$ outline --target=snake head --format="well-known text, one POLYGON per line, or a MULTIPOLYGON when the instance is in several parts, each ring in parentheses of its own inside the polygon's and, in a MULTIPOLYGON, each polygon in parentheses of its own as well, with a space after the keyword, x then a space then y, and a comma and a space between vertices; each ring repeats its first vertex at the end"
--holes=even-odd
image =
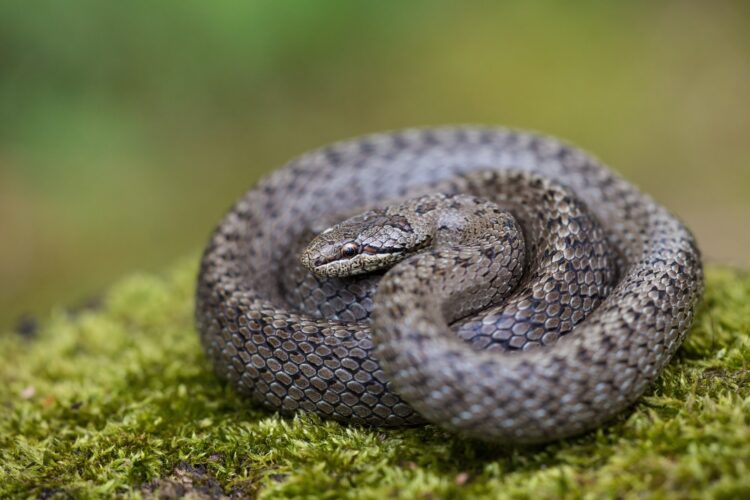
POLYGON ((319 276, 336 277, 343 277, 356 275, 388 268, 426 245, 426 237, 417 234, 405 216, 390 214, 377 210, 372 210, 348 219, 325 230, 315 237, 300 254, 300 263, 319 276))

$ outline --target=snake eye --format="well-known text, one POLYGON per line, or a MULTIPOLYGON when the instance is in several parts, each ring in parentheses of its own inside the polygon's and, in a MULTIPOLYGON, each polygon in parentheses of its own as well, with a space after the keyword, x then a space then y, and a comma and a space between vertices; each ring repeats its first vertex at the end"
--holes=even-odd
POLYGON ((351 242, 343 245, 341 249, 341 255, 345 258, 351 258, 358 254, 359 247, 355 242, 351 242))

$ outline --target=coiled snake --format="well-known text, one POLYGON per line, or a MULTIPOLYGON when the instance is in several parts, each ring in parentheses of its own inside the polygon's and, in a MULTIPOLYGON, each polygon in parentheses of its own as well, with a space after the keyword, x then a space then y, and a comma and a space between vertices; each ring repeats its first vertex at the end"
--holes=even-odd
POLYGON ((547 136, 498 128, 456 127, 397 131, 337 143, 299 157, 260 182, 235 204, 216 229, 202 257, 195 314, 203 345, 219 376, 255 401, 285 413, 305 410, 338 420, 388 426, 428 422, 481 439, 512 443, 543 442, 590 430, 634 402, 659 373, 683 341, 703 290, 703 274, 699 251, 690 232, 667 211, 584 152, 547 136))

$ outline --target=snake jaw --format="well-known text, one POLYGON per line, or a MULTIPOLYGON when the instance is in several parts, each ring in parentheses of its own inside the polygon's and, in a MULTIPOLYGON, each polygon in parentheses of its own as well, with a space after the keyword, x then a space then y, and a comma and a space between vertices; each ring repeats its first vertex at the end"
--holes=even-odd
POLYGON ((405 249, 397 251, 379 252, 373 251, 373 247, 366 245, 361 246, 361 252, 351 258, 343 257, 340 250, 342 245, 338 243, 328 243, 316 241, 319 237, 311 242, 301 253, 299 259, 301 264, 315 274, 322 277, 345 277, 358 275, 385 269, 390 267, 404 258, 409 254, 405 249))

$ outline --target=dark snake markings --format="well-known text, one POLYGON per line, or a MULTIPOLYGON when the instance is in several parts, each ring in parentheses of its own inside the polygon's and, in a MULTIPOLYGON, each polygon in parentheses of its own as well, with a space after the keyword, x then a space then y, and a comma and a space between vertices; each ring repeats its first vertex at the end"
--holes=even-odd
POLYGON ((301 156, 260 182, 236 204, 216 229, 203 256, 197 293, 196 318, 203 345, 218 374, 253 400, 286 413, 304 410, 343 421, 390 426, 429 422, 481 439, 512 443, 548 441, 590 430, 634 402, 657 376, 683 341, 703 289, 701 257, 690 232, 663 208, 587 154, 550 137, 497 128, 455 127, 376 134, 343 142, 301 156))

